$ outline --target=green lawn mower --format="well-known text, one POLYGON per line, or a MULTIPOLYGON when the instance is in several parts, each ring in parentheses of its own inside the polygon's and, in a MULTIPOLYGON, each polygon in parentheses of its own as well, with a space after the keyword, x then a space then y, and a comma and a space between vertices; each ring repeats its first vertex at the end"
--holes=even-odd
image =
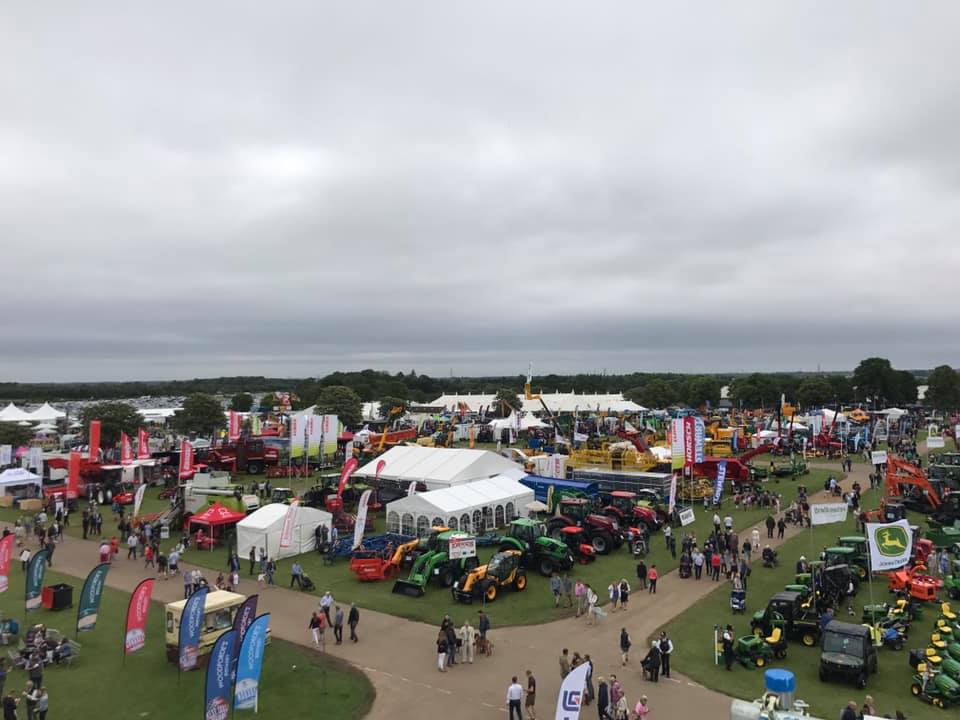
POLYGON ((924 676, 926 668, 925 663, 917 666, 917 673, 913 675, 911 687, 911 694, 928 703, 938 707, 944 708, 960 704, 960 684, 942 672, 929 677, 925 681, 924 676))
POLYGON ((762 668, 775 658, 781 659, 786 657, 786 641, 782 639, 781 629, 777 628, 769 639, 755 635, 748 635, 738 638, 734 645, 734 659, 745 667, 753 666, 762 668))

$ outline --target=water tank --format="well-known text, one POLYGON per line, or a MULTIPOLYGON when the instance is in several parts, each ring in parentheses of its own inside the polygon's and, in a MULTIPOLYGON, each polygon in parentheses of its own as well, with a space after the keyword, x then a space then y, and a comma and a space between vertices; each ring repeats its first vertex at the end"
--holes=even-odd
POLYGON ((737 699, 734 699, 731 704, 730 716, 730 720, 759 720, 761 709, 757 704, 737 699))
POLYGON ((768 693, 775 693, 779 698, 778 707, 783 710, 788 710, 793 708, 796 686, 795 676, 792 672, 782 669, 775 668, 766 670, 764 674, 765 690, 768 693))

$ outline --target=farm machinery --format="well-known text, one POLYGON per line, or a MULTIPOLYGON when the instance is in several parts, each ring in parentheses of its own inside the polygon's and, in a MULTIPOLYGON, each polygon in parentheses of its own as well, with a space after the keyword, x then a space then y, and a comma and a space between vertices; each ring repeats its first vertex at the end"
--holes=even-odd
POLYGON ((212 469, 225 470, 235 473, 242 469, 251 474, 256 475, 261 473, 267 468, 274 467, 279 464, 279 450, 274 447, 267 446, 262 439, 250 439, 242 438, 238 441, 211 447, 206 454, 206 462, 212 469))
POLYGON ((560 502, 557 515, 549 519, 547 526, 548 535, 561 542, 563 538, 563 528, 570 526, 578 526, 583 528, 591 545, 597 554, 607 554, 620 547, 624 543, 624 538, 618 523, 615 519, 605 515, 592 513, 590 501, 584 499, 565 498, 560 502))
POLYGON ((565 541, 556 539, 547 534, 547 526, 543 522, 526 519, 515 519, 509 524, 506 535, 500 537, 500 551, 515 550, 521 552, 521 562, 525 568, 536 568, 540 574, 548 577, 557 571, 569 571, 574 565, 574 554, 565 541))
POLYGON ((752 665, 759 668, 766 666, 773 659, 785 659, 787 654, 787 642, 781 627, 774 627, 768 637, 754 634, 739 637, 734 644, 734 659, 739 662, 745 667, 752 665))
POLYGON ((451 541, 463 542, 473 539, 468 533, 447 530, 442 532, 432 532, 425 538, 421 538, 415 551, 415 555, 408 578, 396 580, 393 589, 394 593, 407 595, 413 597, 422 597, 431 578, 435 578, 442 587, 450 587, 461 573, 470 571, 477 567, 478 563, 474 548, 473 555, 466 557, 450 558, 450 547, 451 541))
POLYGON ((360 581, 375 581, 388 580, 396 576, 403 564, 405 558, 416 549, 420 541, 416 538, 412 538, 402 535, 388 534, 383 536, 365 539, 361 547, 354 551, 351 556, 350 569, 360 581))
POLYGON ((771 597, 766 608, 755 613, 751 622, 751 629, 755 635, 766 638, 773 636, 774 628, 779 628, 784 639, 798 640, 807 647, 813 647, 820 638, 819 615, 809 602, 803 602, 799 592, 791 591, 783 591, 775 594, 771 597))
POLYGON ((622 526, 639 528, 644 527, 651 533, 661 528, 666 520, 666 512, 659 510, 648 503, 639 501, 637 493, 629 491, 618 490, 608 493, 602 493, 599 500, 603 506, 601 512, 616 519, 622 526))
POLYGON ((494 554, 486 564, 475 568, 463 574, 452 586, 452 594, 454 599, 460 602, 471 603, 477 598, 481 598, 486 602, 494 602, 503 588, 510 588, 518 592, 526 589, 527 579, 521 560, 522 553, 517 550, 506 550, 494 554))

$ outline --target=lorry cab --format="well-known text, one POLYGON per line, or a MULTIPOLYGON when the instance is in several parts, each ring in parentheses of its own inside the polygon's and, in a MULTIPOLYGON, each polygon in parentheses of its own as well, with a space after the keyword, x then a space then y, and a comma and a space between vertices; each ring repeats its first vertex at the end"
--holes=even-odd
MULTIPOLYGON (((197 652, 199 656, 208 655, 217 639, 224 633, 232 628, 235 616, 243 602, 247 599, 245 595, 218 590, 209 592, 205 597, 204 610, 204 620, 197 652)), ((165 605, 164 609, 165 627, 165 639, 168 661, 179 662, 179 636, 180 622, 187 600, 182 600, 165 605)))

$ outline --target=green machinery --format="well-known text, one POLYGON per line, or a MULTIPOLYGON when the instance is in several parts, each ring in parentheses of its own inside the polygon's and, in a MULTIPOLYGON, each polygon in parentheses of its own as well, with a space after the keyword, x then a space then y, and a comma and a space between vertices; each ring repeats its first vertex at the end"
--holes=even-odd
POLYGON ((442 587, 450 587, 460 575, 477 567, 479 563, 476 555, 454 559, 449 559, 450 540, 468 540, 474 537, 464 532, 447 530, 442 532, 434 532, 422 539, 423 549, 418 547, 409 576, 405 579, 400 579, 395 582, 392 592, 413 597, 422 597, 431 578, 435 578, 442 587))
POLYGON ((847 565, 854 574, 861 580, 865 579, 868 573, 867 558, 865 554, 859 553, 857 549, 848 545, 842 545, 838 546, 825 548, 825 562, 828 567, 840 565, 847 565))
POLYGON ((515 519, 509 524, 506 535, 500 537, 500 551, 517 550, 522 553, 522 565, 527 568, 536 568, 541 575, 549 576, 558 571, 568 571, 574 566, 574 556, 567 544, 548 536, 545 522, 527 519, 515 519))
POLYGON ((751 629, 756 636, 771 637, 776 628, 780 629, 784 639, 798 640, 807 647, 815 646, 820 637, 819 616, 815 609, 803 601, 801 592, 783 591, 774 594, 770 599, 766 608, 755 613, 751 622, 751 629))

